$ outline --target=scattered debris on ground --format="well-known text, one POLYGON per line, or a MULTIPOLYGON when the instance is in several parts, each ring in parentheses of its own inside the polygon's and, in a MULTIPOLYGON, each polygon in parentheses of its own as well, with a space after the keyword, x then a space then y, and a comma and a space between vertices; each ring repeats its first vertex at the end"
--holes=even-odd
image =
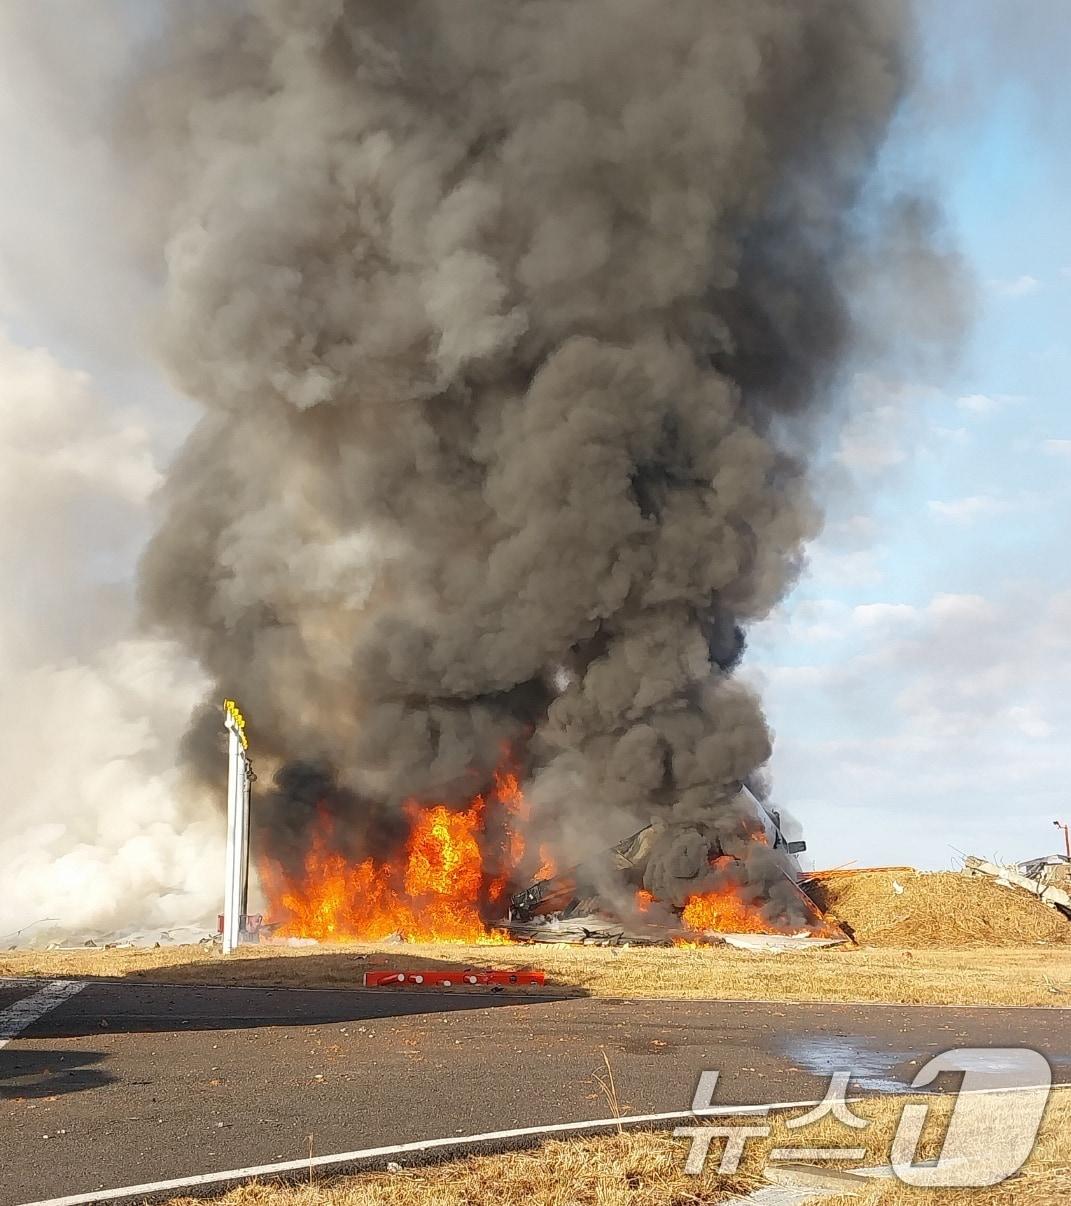
POLYGON ((70 930, 51 920, 35 923, 0 939, 0 949, 12 950, 71 951, 85 949, 122 950, 141 950, 149 948, 199 946, 211 946, 217 943, 216 935, 199 925, 178 925, 163 929, 126 929, 103 932, 70 930))
POLYGON ((1016 869, 1022 874, 1047 886, 1053 886, 1071 892, 1071 857, 1060 855, 1051 855, 1024 861, 1016 864, 1016 869))
POLYGON ((758 933, 736 934, 726 934, 721 936, 724 944, 736 949, 765 954, 777 954, 789 952, 801 952, 839 945, 846 941, 844 937, 829 938, 815 937, 803 932, 798 934, 766 934, 758 933))
POLYGON ((965 861, 965 873, 974 876, 986 876, 1000 886, 1018 888, 1036 897, 1071 920, 1071 893, 1059 886, 1053 880, 1034 877, 1022 873, 1019 869, 1006 867, 983 860, 973 856, 968 856, 965 861))

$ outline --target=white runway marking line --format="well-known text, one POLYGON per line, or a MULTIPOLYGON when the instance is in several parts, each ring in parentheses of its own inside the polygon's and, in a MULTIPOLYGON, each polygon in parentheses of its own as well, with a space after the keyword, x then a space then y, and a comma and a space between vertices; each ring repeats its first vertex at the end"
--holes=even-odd
POLYGON ((154 1195, 175 1190, 295 1172, 307 1173, 314 1168, 324 1168, 391 1156, 512 1139, 638 1124, 721 1117, 742 1116, 795 1109, 812 1108, 822 1103, 815 1101, 800 1101, 740 1106, 713 1107, 696 1111, 690 1110, 563 1123, 499 1131, 461 1137, 447 1137, 310 1158, 306 1157, 278 1163, 256 1166, 36 1201, 21 1206, 74 1206, 140 1196, 154 1195))
MULTIPOLYGON (((49 982, 29 996, 22 999, 0 1012, 0 1049, 41 1017, 86 987, 86 982, 58 980, 49 982)), ((6 983, 0 980, 0 988, 6 983)))

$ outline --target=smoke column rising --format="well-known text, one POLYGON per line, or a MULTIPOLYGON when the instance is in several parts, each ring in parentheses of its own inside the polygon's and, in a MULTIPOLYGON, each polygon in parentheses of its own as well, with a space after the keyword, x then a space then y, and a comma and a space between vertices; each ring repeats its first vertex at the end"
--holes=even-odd
MULTIPOLYGON (((905 2, 838 0, 585 0, 253 0, 181 8, 133 95, 126 144, 141 166, 140 206, 167 268, 160 346, 175 381, 205 408, 165 487, 166 515, 142 563, 146 616, 194 654, 213 681, 212 708, 196 720, 186 743, 191 765, 218 779, 217 700, 234 694, 251 714, 261 766, 279 772, 269 839, 281 846, 319 798, 331 797, 359 851, 390 848, 404 797, 461 801, 483 783, 507 742, 523 753, 537 825, 572 856, 615 842, 653 817, 716 831, 728 849, 744 835, 733 802, 740 784, 767 761, 771 741, 757 697, 732 675, 747 624, 767 614, 799 574, 803 544, 819 529, 804 456, 853 337, 846 289, 862 261, 879 270, 882 239, 897 243, 897 259, 943 267, 914 229, 862 233, 855 207, 908 79, 911 30, 905 2)), ((689 841, 676 829, 648 866, 649 887, 679 879, 689 841)), ((779 880, 768 853, 742 844, 756 879, 779 880)))

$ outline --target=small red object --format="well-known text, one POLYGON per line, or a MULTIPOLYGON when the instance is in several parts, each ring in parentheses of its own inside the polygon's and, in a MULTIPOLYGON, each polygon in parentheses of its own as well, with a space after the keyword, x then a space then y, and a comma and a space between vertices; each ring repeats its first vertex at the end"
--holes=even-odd
POLYGON ((367 987, 427 987, 446 988, 479 985, 509 986, 514 985, 545 985, 545 973, 541 971, 490 971, 458 968, 432 971, 426 970, 373 971, 364 973, 363 984, 367 987))
MULTIPOLYGON (((241 914, 239 921, 240 933, 253 934, 258 934, 263 927, 264 918, 262 914, 241 914)), ((217 932, 222 935, 224 928, 224 914, 217 914, 217 932)))

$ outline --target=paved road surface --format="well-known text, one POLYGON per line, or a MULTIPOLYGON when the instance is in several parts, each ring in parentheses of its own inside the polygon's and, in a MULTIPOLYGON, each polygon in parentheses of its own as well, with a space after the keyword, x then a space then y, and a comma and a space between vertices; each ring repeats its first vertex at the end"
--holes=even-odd
MULTIPOLYGON (((444 1136, 604 1117, 611 1111, 594 1078, 610 1060, 623 1114, 687 1110, 701 1070, 721 1071, 716 1105, 821 1099, 831 1071, 854 1068, 853 1090, 882 1091, 902 1088, 931 1054, 957 1046, 1030 1046, 1048 1055, 1058 1079, 1071 1080, 1069 1016, 1065 1010, 823 1005, 656 1000, 641 1001, 423 992, 228 988, 94 981, 38 1019, 0 1051, 0 1206, 297 1158, 312 1150, 324 1154, 444 1136)), ((0 1012, 29 998, 38 986, 0 982, 0 1012)))

